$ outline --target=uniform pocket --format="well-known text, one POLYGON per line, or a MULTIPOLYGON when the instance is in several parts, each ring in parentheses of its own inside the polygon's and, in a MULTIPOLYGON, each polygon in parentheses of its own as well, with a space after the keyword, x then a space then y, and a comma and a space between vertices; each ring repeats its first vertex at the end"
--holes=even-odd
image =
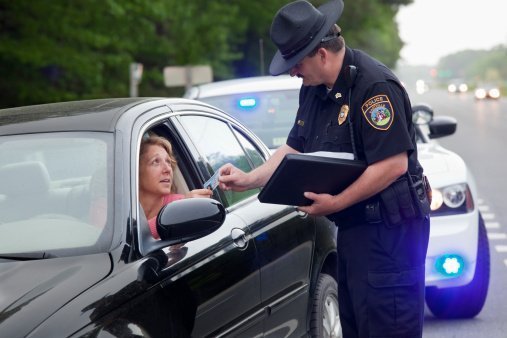
POLYGON ((369 285, 368 290, 368 314, 370 334, 373 337, 385 337, 395 335, 405 336, 417 335, 422 329, 422 313, 424 304, 423 283, 420 279, 420 272, 417 270, 407 270, 399 272, 368 272, 368 281, 369 285))
POLYGON ((346 124, 342 125, 328 125, 326 132, 322 136, 321 141, 321 145, 322 151, 333 151, 337 152, 346 151, 350 151, 349 148, 351 148, 351 143, 350 132, 346 124))

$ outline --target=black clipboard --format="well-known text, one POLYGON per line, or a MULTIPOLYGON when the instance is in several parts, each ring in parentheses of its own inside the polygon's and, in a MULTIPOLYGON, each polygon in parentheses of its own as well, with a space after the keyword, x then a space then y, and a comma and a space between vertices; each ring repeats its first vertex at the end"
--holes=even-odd
POLYGON ((310 205, 312 201, 304 197, 304 192, 338 194, 351 184, 363 173, 366 168, 366 163, 362 161, 309 154, 287 154, 259 194, 258 199, 263 203, 267 203, 300 206, 310 205))

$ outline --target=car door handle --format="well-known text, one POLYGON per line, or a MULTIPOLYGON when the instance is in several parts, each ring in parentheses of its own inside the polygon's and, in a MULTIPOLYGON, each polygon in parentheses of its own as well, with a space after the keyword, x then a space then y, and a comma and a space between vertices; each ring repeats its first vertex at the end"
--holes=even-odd
POLYGON ((294 209, 297 214, 300 218, 306 218, 308 215, 308 213, 298 210, 297 207, 294 207, 294 209))
POLYGON ((231 231, 231 236, 236 247, 240 249, 246 249, 248 245, 248 238, 245 232, 241 229, 237 228, 233 228, 231 231))

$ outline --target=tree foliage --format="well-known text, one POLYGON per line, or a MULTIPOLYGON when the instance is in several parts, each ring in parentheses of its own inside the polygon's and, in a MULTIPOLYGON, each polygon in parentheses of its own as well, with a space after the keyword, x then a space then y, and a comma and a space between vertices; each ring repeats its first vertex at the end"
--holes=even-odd
POLYGON ((482 82, 490 82, 505 86, 507 83, 503 83, 504 79, 507 79, 507 64, 505 61, 507 58, 507 46, 500 45, 490 50, 468 50, 462 51, 446 56, 439 61, 438 68, 441 73, 448 74, 448 77, 463 78, 474 84, 482 82))
MULTIPOLYGON (((275 49, 268 36, 272 19, 277 10, 290 1, 284 0, 246 0, 224 1, 194 0, 50 0, 0 0, 0 106, 5 107, 90 98, 127 96, 129 92, 129 63, 138 62, 144 64, 144 74, 139 90, 141 96, 160 96, 181 95, 181 89, 172 90, 164 87, 162 71, 165 66, 208 64, 212 66, 215 79, 260 75, 262 63, 266 70, 275 49)), ((345 12, 339 22, 348 45, 365 50, 390 66, 394 65, 402 46, 394 19, 399 5, 409 3, 413 0, 345 0, 345 12)), ((317 6, 326 1, 311 1, 317 6)))

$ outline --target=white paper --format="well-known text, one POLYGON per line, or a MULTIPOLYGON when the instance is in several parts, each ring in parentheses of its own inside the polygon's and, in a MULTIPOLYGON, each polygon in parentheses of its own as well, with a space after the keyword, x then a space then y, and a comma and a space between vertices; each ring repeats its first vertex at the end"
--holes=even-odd
POLYGON ((341 152, 318 151, 317 152, 303 153, 302 152, 303 155, 318 156, 332 158, 345 159, 350 160, 354 160, 354 155, 353 153, 341 152))

